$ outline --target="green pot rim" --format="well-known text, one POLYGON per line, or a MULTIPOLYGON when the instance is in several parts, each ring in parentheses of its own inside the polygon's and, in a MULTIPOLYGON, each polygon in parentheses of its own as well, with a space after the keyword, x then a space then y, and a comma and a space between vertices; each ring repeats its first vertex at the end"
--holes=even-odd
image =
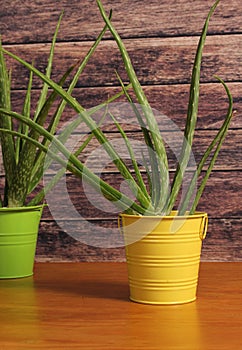
POLYGON ((33 211, 37 210, 35 211, 41 210, 46 206, 48 205, 46 204, 40 204, 42 205, 31 206, 15 207, 2 207, 0 208, 0 212, 20 212, 33 211))

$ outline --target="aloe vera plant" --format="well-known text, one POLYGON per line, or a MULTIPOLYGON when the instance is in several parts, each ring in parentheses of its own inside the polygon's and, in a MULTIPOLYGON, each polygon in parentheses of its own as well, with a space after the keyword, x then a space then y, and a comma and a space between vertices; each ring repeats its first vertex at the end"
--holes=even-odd
MULTIPOLYGON (((72 97, 70 91, 65 91, 60 84, 55 83, 49 76, 42 73, 33 66, 22 59, 3 49, 3 51, 18 61, 30 70, 31 74, 35 74, 48 86, 53 89, 53 94, 61 97, 64 104, 68 103, 79 115, 78 120, 85 123, 90 129, 94 137, 99 141, 122 176, 127 181, 132 192, 136 196, 136 201, 101 179, 83 163, 78 159, 77 155, 70 152, 59 139, 55 138, 52 132, 44 129, 42 125, 22 114, 15 113, 8 108, 7 100, 2 105, 0 112, 4 119, 13 118, 18 120, 33 132, 29 137, 18 134, 22 139, 40 149, 44 153, 48 153, 49 157, 56 160, 74 174, 82 178, 95 188, 102 191, 105 197, 117 205, 121 211, 133 214, 146 215, 169 215, 174 208, 188 164, 192 150, 193 141, 196 125, 198 111, 200 72, 203 49, 207 33, 209 21, 218 4, 219 0, 214 3, 207 16, 198 45, 193 67, 190 89, 190 94, 184 136, 184 141, 181 149, 179 161, 172 182, 170 178, 166 149, 159 128, 158 123, 147 98, 138 79, 127 51, 122 40, 104 9, 101 0, 96 1, 105 24, 105 29, 109 29, 119 49, 136 100, 133 98, 118 76, 124 94, 133 108, 144 137, 144 143, 147 147, 149 155, 149 165, 145 166, 149 182, 148 188, 141 173, 130 142, 127 135, 113 115, 111 117, 126 145, 127 151, 132 160, 133 172, 114 148, 100 126, 96 124, 90 112, 83 109, 81 105, 72 97), (65 160, 47 146, 51 143, 64 156, 65 160), (35 133, 44 137, 45 143, 41 143, 34 137, 35 133), (135 101, 141 106, 142 113, 136 108, 135 101)), ((189 214, 193 214, 196 208, 212 170, 225 137, 232 117, 232 97, 227 85, 222 79, 217 78, 224 88, 228 98, 228 110, 222 125, 214 139, 207 148, 192 178, 179 209, 179 215, 183 215, 189 209, 189 214), (196 189, 196 178, 201 175, 203 170, 205 174, 198 189, 196 189), (191 209, 187 204, 193 199, 191 209)), ((1 124, 1 131, 5 138, 9 138, 11 134, 7 124, 1 124)), ((85 147, 82 145, 81 150, 85 147)))
MULTIPOLYGON (((30 70, 28 86, 22 109, 23 120, 18 119, 18 125, 11 120, 11 113, 14 114, 11 106, 11 76, 7 70, 2 43, 0 43, 0 105, 1 109, 0 116, 0 139, 5 180, 3 192, 0 196, 0 207, 18 207, 36 205, 42 202, 46 193, 46 189, 35 190, 43 178, 45 160, 45 152, 51 140, 44 136, 40 142, 41 133, 39 133, 37 128, 30 128, 26 121, 32 121, 35 125, 40 127, 53 137, 58 128, 60 120, 67 103, 66 99, 61 99, 53 111, 53 107, 58 97, 58 90, 54 90, 49 94, 49 86, 43 78, 43 84, 35 110, 34 114, 31 116, 31 100, 33 72, 30 70)), ((76 70, 68 87, 66 94, 70 96, 82 72, 102 38, 108 26, 104 27, 82 62, 75 64, 68 69, 56 85, 61 88, 74 71, 76 70)), ((46 72, 44 75, 46 79, 50 79, 53 62, 56 40, 62 17, 61 14, 52 41, 46 72)), ((76 125, 76 121, 67 128, 62 136, 63 143, 76 125)), ((94 135, 90 135, 89 137, 76 153, 78 155, 94 135)), ((55 185, 61 174, 58 174, 49 185, 49 190, 55 185)), ((85 109, 78 104, 78 112, 85 109)), ((109 100, 112 101, 121 94, 117 94, 109 100)), ((11 55, 17 60, 17 56, 11 55)))

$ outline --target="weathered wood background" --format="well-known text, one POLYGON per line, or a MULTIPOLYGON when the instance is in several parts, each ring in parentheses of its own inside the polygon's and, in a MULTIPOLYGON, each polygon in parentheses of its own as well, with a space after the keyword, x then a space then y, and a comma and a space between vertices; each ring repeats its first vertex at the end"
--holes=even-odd
MULTIPOLYGON (((240 205, 242 194, 242 168, 241 163, 242 141, 242 9, 240 0, 222 0, 211 20, 203 58, 201 77, 201 95, 199 111, 198 132, 194 153, 198 158, 221 123, 226 112, 227 100, 223 90, 214 77, 217 74, 227 82, 233 94, 235 114, 229 133, 198 209, 209 213, 210 221, 208 235, 204 243, 202 260, 238 261, 242 259, 242 211, 240 205)), ((153 107, 170 117, 181 129, 184 125, 187 105, 192 63, 198 38, 206 15, 213 1, 207 0, 148 1, 134 0, 111 1, 104 0, 105 9, 113 8, 113 22, 124 40, 134 64, 139 78, 153 107)), ((84 57, 103 25, 95 0, 70 1, 62 0, 58 1, 52 0, 33 1, 7 0, 1 2, 0 15, 0 32, 4 46, 44 70, 52 38, 59 15, 64 9, 64 15, 58 37, 53 70, 53 79, 57 80, 69 65, 84 57)), ((112 230, 116 230, 117 225, 116 214, 97 209, 87 200, 78 180, 68 176, 67 183, 72 203, 80 213, 81 218, 72 218, 65 208, 57 223, 48 209, 45 209, 40 228, 36 259, 43 261, 93 261, 124 260, 124 247, 112 247, 112 230), (79 240, 71 236, 72 229, 81 233, 79 240), (105 228, 103 236, 99 237, 97 233, 101 226, 105 228), (83 243, 85 237, 92 245, 83 243), (87 229, 85 223, 88 218, 90 225, 87 229), (89 240, 91 234, 94 238, 89 240)), ((115 44, 108 32, 80 79, 74 92, 75 97, 87 108, 94 106, 118 90, 118 83, 114 71, 118 70, 125 81, 126 76, 115 44)), ((13 106, 20 111, 29 73, 9 59, 8 64, 12 67, 13 106)), ((113 168, 109 166, 103 176, 117 186, 120 179, 113 168)), ((56 202, 60 203, 67 201, 61 190, 57 189, 55 195, 56 202)), ((40 84, 39 80, 34 80, 34 93, 33 100, 37 99, 40 84)), ((68 110, 63 117, 63 122, 76 114, 68 110)), ((130 131, 135 139, 135 130, 130 131)))

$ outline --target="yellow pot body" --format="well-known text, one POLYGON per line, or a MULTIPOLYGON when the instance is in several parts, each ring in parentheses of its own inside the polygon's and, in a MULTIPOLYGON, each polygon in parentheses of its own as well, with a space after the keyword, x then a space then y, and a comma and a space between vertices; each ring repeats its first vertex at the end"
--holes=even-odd
POLYGON ((171 216, 155 217, 120 214, 120 226, 124 236, 126 247, 126 254, 130 291, 130 300, 138 302, 152 304, 174 304, 187 303, 196 300, 197 287, 202 241, 205 237, 208 223, 208 218, 206 213, 198 213, 189 216, 175 216, 176 212, 172 212, 171 216))

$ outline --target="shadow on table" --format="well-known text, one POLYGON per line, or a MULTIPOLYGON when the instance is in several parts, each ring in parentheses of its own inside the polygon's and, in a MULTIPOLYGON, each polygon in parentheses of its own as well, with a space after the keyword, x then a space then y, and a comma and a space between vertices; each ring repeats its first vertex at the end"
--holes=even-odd
POLYGON ((116 299, 125 301, 129 301, 129 289, 128 282, 103 280, 94 281, 89 278, 85 280, 70 280, 62 279, 45 282, 35 281, 34 285, 36 290, 43 290, 56 292, 58 294, 69 294, 75 296, 79 296, 85 298, 95 298, 112 299, 116 299))

